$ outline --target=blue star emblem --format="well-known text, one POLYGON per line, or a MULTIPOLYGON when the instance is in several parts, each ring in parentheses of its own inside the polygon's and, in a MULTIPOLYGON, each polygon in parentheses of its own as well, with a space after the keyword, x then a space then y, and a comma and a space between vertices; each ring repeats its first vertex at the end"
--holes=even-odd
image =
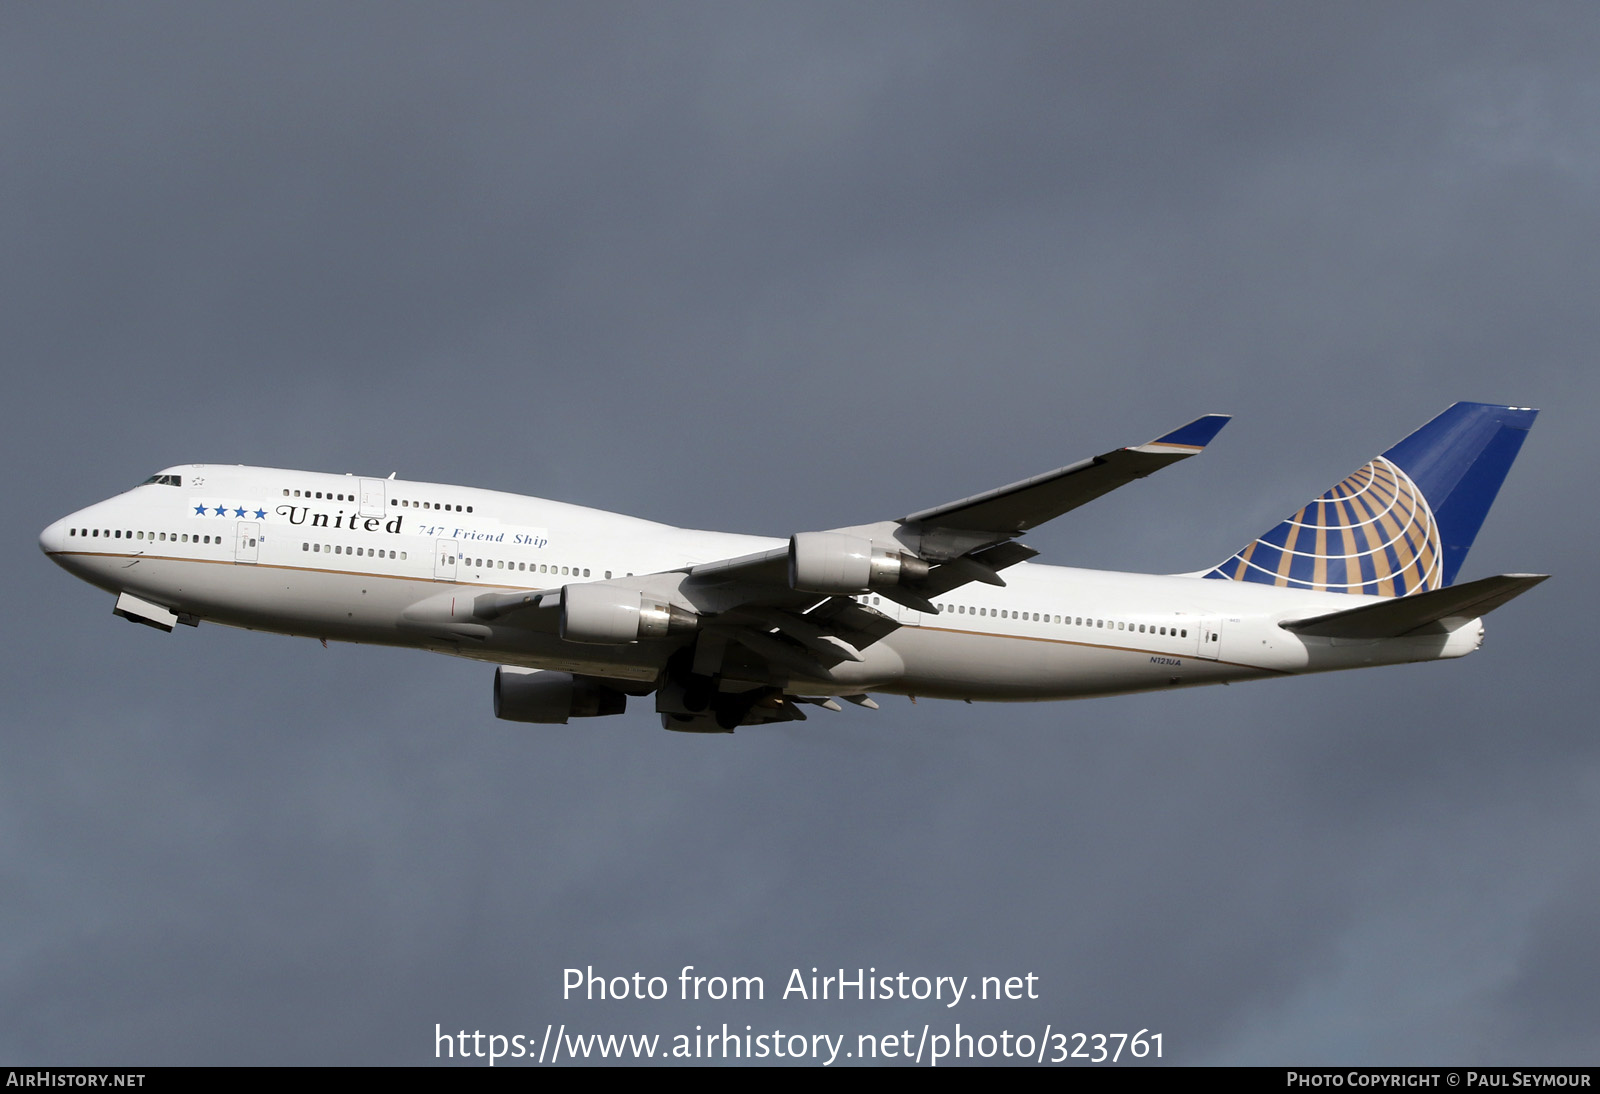
POLYGON ((206 507, 203 505, 197 505, 195 508, 196 515, 206 515, 206 507))
POLYGON ((219 506, 215 510, 215 515, 222 517, 227 517, 227 508, 219 506))
POLYGON ((247 511, 241 507, 237 507, 234 511, 235 516, 240 517, 244 517, 247 511))
POLYGON ((264 520, 266 514, 263 509, 257 509, 255 512, 255 518, 259 520, 264 520))

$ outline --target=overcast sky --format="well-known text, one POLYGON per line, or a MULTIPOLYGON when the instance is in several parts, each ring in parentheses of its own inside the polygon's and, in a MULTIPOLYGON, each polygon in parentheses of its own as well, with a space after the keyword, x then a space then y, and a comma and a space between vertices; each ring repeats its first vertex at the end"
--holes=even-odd
POLYGON ((8 5, 0 17, 0 316, 5 336, 6 542, 19 567, 7 631, 0 782, 0 1060, 25 1064, 424 1063, 436 1030, 692 1033, 696 1025, 800 1033, 1155 1031, 1178 1063, 1595 1063, 1600 1043, 1600 747, 1587 636, 1593 634, 1600 209, 1600 10, 1589 4, 1298 4, 1078 4, 8 5), (1075 703, 991 706, 904 700, 715 738, 663 733, 648 709, 558 728, 496 722, 483 664, 208 627, 166 635, 111 617, 112 598, 58 571, 36 549, 44 525, 178 462, 247 463, 490 486, 700 527, 775 535, 893 517, 1151 437, 1207 411, 1238 416, 1204 455, 1031 534, 1044 562, 1175 573, 1210 566, 1459 398, 1544 408, 1461 576, 1548 571, 1554 579, 1492 616, 1484 649, 1466 661, 1075 703), (1004 1004, 779 1000, 791 968, 933 976, 1037 975, 1038 999, 1004 1004), (761 976, 768 999, 755 1004, 564 1002, 563 969, 761 976))

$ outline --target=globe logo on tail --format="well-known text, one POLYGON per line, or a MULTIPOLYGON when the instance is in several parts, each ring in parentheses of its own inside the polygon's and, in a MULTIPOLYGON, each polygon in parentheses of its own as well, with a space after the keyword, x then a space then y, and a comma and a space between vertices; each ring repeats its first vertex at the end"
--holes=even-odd
POLYGON ((1443 553, 1437 521, 1421 490, 1399 466, 1381 455, 1204 576, 1315 590, 1396 597, 1442 586, 1443 553))

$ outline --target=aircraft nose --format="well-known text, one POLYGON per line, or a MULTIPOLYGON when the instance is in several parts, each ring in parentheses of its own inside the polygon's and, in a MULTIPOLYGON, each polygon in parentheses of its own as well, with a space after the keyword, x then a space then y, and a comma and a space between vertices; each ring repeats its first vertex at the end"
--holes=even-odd
POLYGON ((64 518, 47 526, 39 535, 39 545, 41 550, 48 555, 58 554, 66 549, 67 528, 70 518, 64 518))

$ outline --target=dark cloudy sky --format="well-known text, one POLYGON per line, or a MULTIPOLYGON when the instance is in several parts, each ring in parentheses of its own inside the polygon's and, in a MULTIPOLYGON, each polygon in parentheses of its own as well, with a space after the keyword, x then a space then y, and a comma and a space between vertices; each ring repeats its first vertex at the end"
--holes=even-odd
POLYGON ((0 319, 5 335, 6 544, 19 570, 10 599, 0 766, 0 1059, 27 1064, 416 1063, 433 1060, 435 1030, 691 1033, 695 1025, 806 1033, 1156 1031, 1178 1063, 1592 1063, 1600 1046, 1600 738, 1594 719, 1596 369, 1600 322, 1600 12, 1591 4, 598 4, 8 5, 0 16, 0 319), (712 739, 663 733, 649 712, 555 728, 496 722, 485 665, 206 627, 168 636, 112 618, 110 600, 37 554, 42 526, 180 461, 264 464, 494 486, 693 526, 776 535, 895 516, 1149 437, 1207 411, 1238 415, 1205 456, 1063 518, 1028 539, 1050 562, 1172 573, 1209 566, 1458 398, 1545 408, 1462 574, 1549 571, 1554 579, 1491 617, 1484 650, 1465 661, 1063 705, 885 704, 712 739), (776 999, 792 967, 966 976, 1037 974, 1040 999, 1012 1004, 804 1003, 776 999), (562 969, 590 965, 607 973, 763 975, 762 1004, 562 1002, 562 969))

